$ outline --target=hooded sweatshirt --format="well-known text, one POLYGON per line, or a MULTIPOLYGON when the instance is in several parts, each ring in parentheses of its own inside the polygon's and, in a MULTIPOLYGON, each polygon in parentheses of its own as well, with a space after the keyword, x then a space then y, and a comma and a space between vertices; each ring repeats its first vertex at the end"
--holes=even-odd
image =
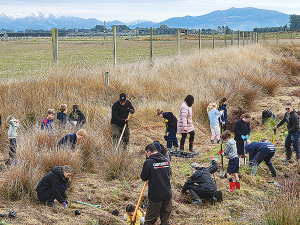
POLYGON ((286 121, 287 125, 287 128, 289 133, 295 133, 299 131, 299 119, 298 115, 295 110, 294 108, 293 111, 290 113, 288 113, 286 112, 283 119, 278 123, 277 127, 279 127, 285 123, 286 121))
POLYGON ((218 119, 222 114, 223 116, 223 112, 222 111, 218 111, 218 110, 214 108, 210 110, 208 114, 210 122, 210 126, 214 126, 219 125, 219 121, 218 119))
POLYGON ((142 171, 140 176, 143 181, 148 181, 148 197, 150 201, 164 201, 172 198, 172 193, 170 181, 170 164, 168 160, 160 153, 156 153, 152 155, 144 162, 144 163, 142 171))
POLYGON ((60 203, 63 203, 67 198, 66 194, 65 193, 61 193, 61 189, 60 188, 61 184, 66 185, 68 180, 68 178, 65 178, 63 174, 62 173, 62 166, 56 166, 58 167, 54 167, 51 172, 50 172, 44 176, 37 186, 36 190, 38 193, 42 193, 46 191, 51 188, 52 188, 53 195, 56 200, 60 203))
POLYGON ((245 147, 246 152, 249 152, 249 161, 252 161, 254 159, 255 155, 261 151, 272 153, 275 153, 275 147, 272 143, 268 142, 253 142, 249 144, 244 145, 246 146, 245 147))
POLYGON ((225 155, 226 155, 228 159, 232 159, 233 158, 238 157, 237 151, 236 142, 233 138, 231 138, 226 142, 225 147, 225 155))
POLYGON ((17 137, 17 128, 19 127, 19 123, 15 122, 14 118, 13 120, 12 118, 9 122, 10 126, 8 132, 8 137, 9 139, 13 139, 17 137))

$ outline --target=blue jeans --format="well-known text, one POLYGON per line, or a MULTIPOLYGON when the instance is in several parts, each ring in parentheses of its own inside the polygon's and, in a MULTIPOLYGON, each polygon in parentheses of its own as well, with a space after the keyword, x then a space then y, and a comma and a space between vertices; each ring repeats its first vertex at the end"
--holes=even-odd
POLYGON ((17 139, 15 138, 11 138, 10 141, 9 151, 9 155, 12 159, 16 158, 16 153, 17 143, 17 139))
POLYGON ((291 145, 292 144, 293 144, 293 148, 296 153, 296 155, 298 155, 300 154, 299 147, 299 143, 300 131, 299 131, 295 133, 288 134, 285 140, 285 144, 286 152, 287 159, 290 159, 292 154, 291 145))
MULTIPOLYGON (((45 192, 37 193, 37 195, 38 199, 43 202, 46 202, 47 200, 54 201, 54 198, 52 188, 47 189, 45 192)), ((61 184, 60 187, 60 193, 63 194, 64 194, 67 188, 67 184, 61 184)))
MULTIPOLYGON (((265 163, 268 167, 272 166, 272 164, 271 160, 275 153, 276 152, 270 152, 269 150, 265 149, 264 149, 260 151, 254 156, 252 163, 253 166, 257 166, 263 161, 265 161, 265 163)), ((250 158, 249 159, 250 161, 250 158)))
POLYGON ((167 137, 167 148, 172 148, 173 144, 175 146, 173 147, 178 147, 178 141, 176 136, 177 130, 178 129, 169 129, 169 133, 167 137))

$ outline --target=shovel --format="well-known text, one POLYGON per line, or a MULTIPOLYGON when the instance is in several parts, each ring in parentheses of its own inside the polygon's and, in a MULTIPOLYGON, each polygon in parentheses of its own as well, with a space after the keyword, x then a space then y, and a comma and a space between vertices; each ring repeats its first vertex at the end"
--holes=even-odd
POLYGON ((223 141, 221 141, 220 144, 221 148, 220 152, 222 164, 222 168, 220 170, 220 178, 223 179, 225 178, 226 173, 224 168, 223 159, 223 152, 222 147, 223 141))
POLYGON ((276 134, 276 129, 274 129, 274 134, 272 142, 273 146, 274 145, 276 134))
MULTIPOLYGON (((125 131, 125 129, 127 125, 127 124, 126 122, 124 126, 121 134, 117 145, 115 151, 117 151, 121 141, 124 133, 125 131)), ((130 114, 129 114, 127 118, 127 120, 129 120, 130 114)))
POLYGON ((82 204, 87 206, 96 207, 96 208, 100 209, 103 207, 100 205, 94 205, 82 202, 78 201, 73 201, 71 202, 82 204))
POLYGON ((144 192, 147 182, 147 180, 144 184, 143 188, 140 195, 138 202, 135 209, 134 214, 132 217, 132 221, 131 221, 130 225, 134 225, 135 224, 135 220, 139 206, 144 192))
POLYGON ((246 154, 245 146, 247 142, 248 141, 244 141, 244 152, 243 165, 246 166, 247 165, 247 161, 246 154))

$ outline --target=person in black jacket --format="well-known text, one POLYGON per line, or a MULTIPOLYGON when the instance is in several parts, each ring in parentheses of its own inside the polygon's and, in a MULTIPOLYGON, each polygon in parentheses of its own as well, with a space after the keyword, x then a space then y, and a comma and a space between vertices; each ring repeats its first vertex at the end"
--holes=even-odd
POLYGON ((167 142, 167 148, 170 149, 173 145, 176 149, 178 146, 178 141, 176 136, 177 130, 177 119, 172 112, 166 112, 162 111, 159 109, 157 109, 157 114, 160 118, 164 118, 165 119, 166 127, 166 134, 168 131, 167 142))
POLYGON ((161 221, 161 225, 169 225, 169 218, 171 213, 172 205, 172 193, 170 181, 170 162, 160 153, 159 153, 154 144, 150 144, 145 147, 147 159, 144 163, 142 171, 140 176, 143 181, 148 181, 148 201, 147 208, 144 225, 151 225, 156 223, 158 216, 159 216, 161 221))
POLYGON ((66 135, 58 142, 57 146, 58 150, 60 148, 66 148, 70 147, 71 149, 75 149, 75 147, 77 143, 77 141, 82 139, 85 138, 86 134, 86 131, 84 129, 80 129, 77 133, 68 134, 66 135))
POLYGON ((54 207, 56 206, 54 202, 55 199, 66 208, 67 206, 68 208, 69 202, 67 196, 65 192, 67 188, 67 183, 72 174, 72 170, 71 166, 67 165, 63 165, 65 166, 58 166, 53 168, 52 171, 45 175, 42 179, 38 184, 36 190, 38 199, 46 204, 47 206, 54 207))
POLYGON ((286 136, 285 142, 286 154, 286 159, 283 160, 286 161, 290 160, 292 155, 291 144, 293 144, 293 148, 296 153, 296 156, 297 162, 300 157, 299 144, 300 131, 299 130, 299 117, 297 113, 293 108, 291 103, 287 103, 285 107, 286 107, 286 112, 283 118, 273 129, 275 130, 286 122, 287 124, 287 128, 288 130, 284 133, 286 136))
POLYGON ((130 134, 128 123, 129 122, 128 117, 129 113, 133 114, 134 112, 134 108, 129 100, 126 99, 126 94, 121 92, 119 100, 114 103, 112 107, 111 129, 112 131, 113 139, 114 143, 117 143, 121 133, 125 125, 126 124, 127 124, 122 138, 123 142, 124 150, 128 146, 130 134))
POLYGON ((81 128, 85 124, 86 120, 85 116, 84 115, 80 109, 79 111, 79 106, 77 105, 73 105, 73 111, 70 113, 69 118, 70 121, 73 126, 78 129, 81 128))
POLYGON ((250 130, 250 123, 251 115, 248 113, 246 113, 241 115, 241 119, 237 120, 234 125, 234 131, 235 135, 234 139, 236 142, 238 156, 243 158, 245 157, 244 148, 244 143, 248 138, 249 140, 250 130))
POLYGON ((212 160, 212 165, 209 167, 202 167, 197 163, 192 163, 190 166, 190 170, 191 168, 193 174, 191 176, 185 183, 182 189, 182 193, 184 194, 188 189, 194 199, 193 203, 199 205, 203 204, 201 199, 209 199, 213 198, 217 190, 217 187, 212 178, 210 174, 211 174, 215 173, 218 169, 219 167, 215 160, 212 160))

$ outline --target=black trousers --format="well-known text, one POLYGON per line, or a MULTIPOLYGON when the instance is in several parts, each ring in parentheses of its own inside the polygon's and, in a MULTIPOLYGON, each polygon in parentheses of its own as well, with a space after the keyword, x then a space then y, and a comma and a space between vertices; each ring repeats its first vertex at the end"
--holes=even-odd
POLYGON ((172 200, 170 199, 162 201, 160 201, 156 202, 148 200, 146 216, 145 217, 145 221, 144 225, 151 225, 155 224, 158 218, 159 217, 160 217, 161 223, 161 225, 169 225, 169 218, 171 213, 172 207, 172 200))

